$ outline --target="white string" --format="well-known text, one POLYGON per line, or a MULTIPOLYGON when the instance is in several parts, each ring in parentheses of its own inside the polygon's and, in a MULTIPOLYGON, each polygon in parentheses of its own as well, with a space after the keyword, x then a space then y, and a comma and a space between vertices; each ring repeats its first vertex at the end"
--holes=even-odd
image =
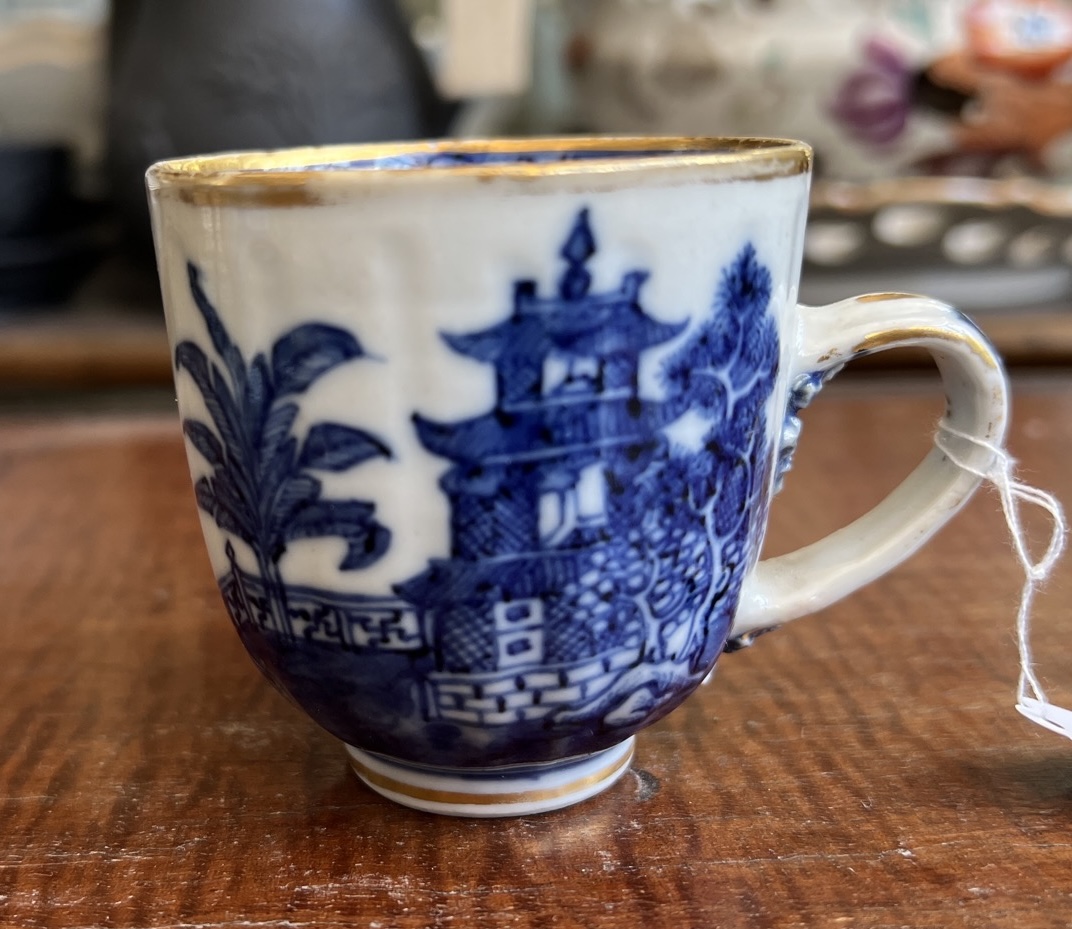
POLYGON ((1015 476, 1016 462, 1005 449, 959 430, 944 421, 939 424, 934 442, 948 459, 963 470, 990 482, 998 492, 1015 551, 1025 575, 1017 617, 1017 632, 1020 667, 1017 709, 1028 718, 1050 730, 1072 738, 1072 713, 1049 702, 1034 669, 1034 660, 1030 640, 1030 619, 1033 600, 1038 587, 1047 580, 1064 551, 1068 529, 1063 509, 1054 496, 1020 481, 1015 476), (1052 522, 1050 541, 1040 558, 1032 560, 1020 514, 1020 504, 1034 505, 1046 511, 1052 522), (984 468, 971 464, 950 447, 947 437, 959 439, 989 453, 990 463, 984 468))

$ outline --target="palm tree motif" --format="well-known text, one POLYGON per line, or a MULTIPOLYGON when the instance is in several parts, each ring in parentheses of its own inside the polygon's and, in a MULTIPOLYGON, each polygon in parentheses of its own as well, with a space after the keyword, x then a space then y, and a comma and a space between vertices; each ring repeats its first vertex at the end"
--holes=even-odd
POLYGON ((321 499, 322 484, 313 472, 342 472, 376 457, 390 457, 390 449, 376 436, 351 426, 330 422, 313 424, 302 442, 291 432, 300 409, 297 399, 320 377, 343 364, 367 356, 357 339, 346 330, 320 323, 301 324, 282 335, 273 345, 269 356, 259 352, 248 366, 201 285, 201 272, 192 262, 187 267, 191 295, 205 323, 215 352, 223 366, 209 359, 200 345, 186 339, 175 349, 175 368, 188 371, 203 397, 214 427, 191 417, 183 421, 184 434, 213 470, 194 484, 197 503, 224 530, 248 544, 256 558, 274 622, 280 632, 289 633, 284 586, 278 565, 290 542, 304 538, 341 537, 348 545, 339 569, 354 570, 368 566, 387 552, 391 533, 374 518, 374 504, 365 501, 321 499))

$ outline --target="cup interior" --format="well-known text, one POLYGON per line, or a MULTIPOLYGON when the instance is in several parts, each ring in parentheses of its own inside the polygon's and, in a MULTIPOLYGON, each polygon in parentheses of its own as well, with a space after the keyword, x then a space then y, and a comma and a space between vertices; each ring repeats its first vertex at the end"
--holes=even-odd
POLYGON ((516 150, 481 149, 447 146, 386 154, 373 157, 335 160, 312 164, 301 164, 283 169, 320 171, 343 170, 406 170, 428 168, 457 168, 476 165, 536 165, 586 161, 614 161, 663 158, 692 155, 698 153, 728 155, 742 150, 731 144, 715 147, 699 149, 682 144, 661 146, 657 144, 637 148, 629 147, 615 148, 612 143, 590 148, 543 147, 536 140, 528 147, 516 150))

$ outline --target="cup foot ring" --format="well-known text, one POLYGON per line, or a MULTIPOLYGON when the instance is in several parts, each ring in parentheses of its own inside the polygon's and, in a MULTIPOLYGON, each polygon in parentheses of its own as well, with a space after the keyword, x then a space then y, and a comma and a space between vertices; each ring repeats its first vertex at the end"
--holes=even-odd
POLYGON ((631 737, 623 742, 594 754, 541 764, 472 770, 435 768, 410 764, 345 745, 350 763, 358 777, 374 791, 400 804, 426 812, 465 817, 497 817, 530 815, 562 808, 585 800, 610 787, 628 770, 634 754, 635 737, 631 737))

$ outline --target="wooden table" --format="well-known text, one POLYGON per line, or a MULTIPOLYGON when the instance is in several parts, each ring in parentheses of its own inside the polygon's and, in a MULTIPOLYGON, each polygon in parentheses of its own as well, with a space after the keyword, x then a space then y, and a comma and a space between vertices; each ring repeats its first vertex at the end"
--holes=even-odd
MULTIPOLYGON (((0 926, 51 928, 116 926, 235 929, 335 929, 339 927, 850 927, 1066 927, 1072 924, 1072 745, 1022 720, 1012 708, 1016 670, 1013 623, 1019 578, 993 494, 981 494, 923 553, 859 595, 723 659, 717 677, 670 717, 641 735, 634 771, 605 794, 573 809, 526 819, 473 821, 438 818, 393 806, 358 784, 337 745, 270 688, 247 659, 224 613, 202 545, 177 426, 173 420, 127 419, 0 423, 0 926)), ((775 506, 769 548, 783 551, 840 524, 878 498, 921 455, 939 406, 933 387, 894 382, 831 388, 807 414, 805 437, 789 488, 775 506)), ((1011 444, 1029 478, 1072 501, 1072 376, 1019 384, 1011 444)), ((1072 673, 1068 636, 1072 569, 1066 564, 1038 602, 1036 648, 1054 699, 1070 699, 1072 673)))

